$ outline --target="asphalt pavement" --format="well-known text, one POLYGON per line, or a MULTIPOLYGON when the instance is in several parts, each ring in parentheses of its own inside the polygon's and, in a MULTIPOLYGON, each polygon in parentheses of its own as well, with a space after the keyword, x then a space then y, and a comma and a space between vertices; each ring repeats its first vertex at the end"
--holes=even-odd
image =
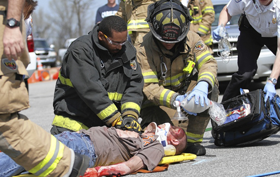
MULTIPOLYGON (((166 177, 164 176, 181 177, 236 177, 259 176, 274 176, 272 177, 280 176, 280 152, 279 150, 280 132, 264 140, 245 147, 240 147, 228 148, 218 147, 214 145, 214 140, 211 135, 211 131, 206 131, 203 140, 202 145, 206 147, 207 153, 205 156, 200 156, 191 161, 187 161, 170 165, 167 171, 154 173, 146 173, 131 175, 129 176, 144 177, 166 177)), ((30 108, 21 112, 21 113, 26 115, 31 120, 49 132, 54 115, 52 103, 55 86, 55 81, 47 81, 43 82, 31 83, 29 86, 30 108)), ((265 83, 253 83, 249 86, 251 90, 262 89, 265 83)), ((222 95, 227 83, 220 83, 220 91, 219 102, 221 101, 222 95)), ((211 129, 211 124, 208 124, 207 130, 211 129)), ((280 96, 280 89, 277 89, 277 92, 280 96)))

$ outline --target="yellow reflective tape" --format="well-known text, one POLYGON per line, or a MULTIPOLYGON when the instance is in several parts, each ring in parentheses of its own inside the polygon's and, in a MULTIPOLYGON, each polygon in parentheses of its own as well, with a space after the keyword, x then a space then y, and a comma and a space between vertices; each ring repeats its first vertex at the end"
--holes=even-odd
POLYGON ((139 112, 137 113, 140 113, 140 106, 137 104, 133 102, 127 102, 123 104, 122 103, 121 109, 122 113, 125 109, 133 109, 139 112))
POLYGON ((142 73, 142 74, 144 78, 144 83, 158 83, 159 82, 157 77, 156 72, 144 72, 146 73, 142 73))
POLYGON ((171 102, 170 104, 171 98, 172 96, 175 92, 168 89, 164 89, 160 95, 160 105, 171 107, 171 102))
MULTIPOLYGON (((182 23, 185 23, 186 20, 184 15, 182 14, 181 13, 180 17, 182 21, 182 23)), ((180 25, 179 24, 179 26, 180 26, 180 25)))
POLYGON ((57 166, 59 162, 62 158, 63 157, 64 149, 65 145, 60 142, 59 143, 59 148, 58 152, 59 151, 55 160, 49 168, 48 171, 46 171, 39 176, 42 176, 44 177, 47 176, 55 169, 56 169, 57 166))
POLYGON ((180 82, 184 80, 183 73, 180 73, 176 75, 171 77, 172 78, 168 77, 167 77, 165 81, 165 85, 163 86, 170 86, 168 85, 177 86, 181 84, 182 83, 180 82))
POLYGON ((64 148, 64 144, 63 146, 53 135, 51 137, 50 148, 47 155, 46 156, 40 163, 30 170, 28 171, 38 176, 46 176, 52 172, 56 167, 63 155, 64 148), (45 169, 44 169, 47 164, 49 167, 45 169), (56 151, 57 149, 57 153, 55 153, 56 151), (43 168, 44 170, 42 171, 43 168), (58 148, 57 146, 58 144, 58 148), (50 164, 51 162, 51 166, 50 164), (41 171, 43 172, 40 172, 41 171))
POLYGON ((196 134, 188 132, 186 132, 187 137, 187 141, 192 143, 201 142, 202 142, 203 138, 203 134, 196 134))
POLYGON ((60 80, 62 84, 67 85, 71 87, 73 87, 72 82, 71 83, 70 79, 63 77, 59 71, 59 80, 60 80))
POLYGON ((64 128, 74 131, 78 131, 82 129, 86 129, 86 130, 89 128, 82 123, 78 121, 71 119, 70 118, 58 115, 55 115, 54 119, 52 123, 52 125, 58 126, 64 128))
POLYGON ((215 11, 213 10, 208 9, 210 10, 206 10, 202 13, 204 14, 205 13, 215 13, 215 11))
POLYGON ((203 15, 205 13, 215 13, 213 6, 206 6, 202 11, 203 15))
POLYGON ((123 95, 123 94, 115 92, 108 92, 108 96, 110 100, 115 101, 120 101, 122 99, 123 95))
POLYGON ((204 41, 205 44, 208 45, 212 45, 213 41, 212 34, 209 38, 204 41))
POLYGON ((173 23, 179 26, 180 26, 180 23, 178 19, 177 18, 173 20, 173 23))
POLYGON ((214 57, 209 53, 211 52, 208 51, 203 52, 201 55, 200 54, 197 58, 198 68, 199 70, 203 64, 210 59, 214 57))
POLYGON ((102 120, 108 117, 114 113, 114 112, 118 110, 116 106, 114 106, 116 105, 112 103, 111 105, 104 109, 99 113, 96 115, 102 120))
POLYGON ((211 81, 212 85, 214 85, 214 81, 213 80, 210 76, 204 75, 199 77, 201 78, 199 79, 205 78, 209 79, 211 81))
POLYGON ((201 33, 208 34, 206 33, 210 30, 209 29, 207 26, 200 24, 198 31, 203 32, 201 33))
POLYGON ((146 23, 145 19, 140 19, 142 20, 132 20, 128 22, 127 27, 128 30, 138 28, 149 28, 149 26, 147 22, 146 23))
POLYGON ((162 21, 162 25, 164 25, 171 22, 171 19, 167 17, 162 21))
POLYGON ((155 75, 156 77, 157 73, 158 72, 152 72, 154 71, 150 72, 143 72, 142 75, 144 76, 155 75))
POLYGON ((215 76, 212 74, 214 73, 208 72, 203 72, 203 73, 199 75, 198 80, 198 81, 203 78, 208 78, 212 83, 214 86, 215 76))
POLYGON ((144 83, 155 83, 159 82, 157 78, 153 78, 155 79, 144 79, 144 83))
POLYGON ((159 21, 160 21, 163 15, 162 11, 161 13, 157 14, 156 16, 156 20, 159 21))

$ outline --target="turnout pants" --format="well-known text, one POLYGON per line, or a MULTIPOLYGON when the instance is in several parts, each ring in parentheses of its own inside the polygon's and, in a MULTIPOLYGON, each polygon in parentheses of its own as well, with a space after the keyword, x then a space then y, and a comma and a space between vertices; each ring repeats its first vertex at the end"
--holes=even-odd
MULTIPOLYGON (((20 111, 29 107, 28 93, 24 81, 24 76, 28 75, 26 68, 29 62, 29 59, 27 51, 27 46, 21 57, 16 60, 9 61, 4 55, 3 42, 3 35, 6 22, 5 13, 8 1, 0 0, 0 54, 1 58, 0 67, 0 99, 1 97, 0 106, 0 150, 12 158, 17 163, 30 172, 38 176, 68 176, 71 172, 75 157, 74 152, 61 143, 54 137, 39 126, 33 123, 26 117, 18 113, 20 111)), ((25 30, 22 30, 23 38, 26 42, 25 30)), ((23 19, 20 24, 24 25, 23 19)), ((23 25, 20 29, 24 29, 23 25)))
POLYGON ((248 87, 258 68, 257 64, 257 60, 261 51, 261 49, 265 44, 271 52, 272 51, 276 56, 277 46, 277 37, 262 37, 249 23, 245 17, 243 17, 243 20, 240 26, 240 35, 238 38, 237 48, 238 52, 238 71, 232 75, 232 78, 230 82, 225 91, 222 101, 224 101, 234 97, 240 94, 240 88, 248 88, 248 87))
MULTIPOLYGON (((151 106, 153 107, 148 107, 141 110, 141 114, 140 116, 142 119, 141 125, 143 129, 144 128, 151 122, 155 122, 158 124, 160 124, 168 122, 172 124, 173 125, 178 126, 182 128, 186 131, 187 138, 187 142, 194 143, 200 143, 202 142, 204 133, 210 119, 210 117, 207 110, 201 113, 197 114, 197 116, 188 115, 188 120, 186 121, 182 121, 172 120, 172 119, 176 112, 176 111, 177 110, 162 106, 151 106)), ((214 88, 213 88, 211 93, 208 96, 208 98, 214 101, 217 101, 219 93, 218 88, 218 83, 216 83, 214 88)), ((188 88, 187 92, 192 90, 196 84, 193 80, 188 88)))

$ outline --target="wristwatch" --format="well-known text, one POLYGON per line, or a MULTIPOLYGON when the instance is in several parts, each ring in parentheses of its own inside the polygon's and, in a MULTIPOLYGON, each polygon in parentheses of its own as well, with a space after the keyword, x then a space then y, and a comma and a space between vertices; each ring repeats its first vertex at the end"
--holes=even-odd
POLYGON ((268 78, 268 81, 271 81, 275 86, 277 83, 277 79, 273 78, 268 78))
POLYGON ((11 19, 7 19, 7 21, 6 25, 11 28, 18 27, 20 26, 20 22, 13 18, 9 18, 11 19))

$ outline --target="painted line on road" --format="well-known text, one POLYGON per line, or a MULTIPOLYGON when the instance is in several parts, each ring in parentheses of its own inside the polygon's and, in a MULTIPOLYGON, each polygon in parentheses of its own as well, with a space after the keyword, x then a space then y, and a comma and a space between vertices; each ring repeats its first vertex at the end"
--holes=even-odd
POLYGON ((249 176, 246 177, 259 177, 268 176, 276 174, 279 174, 280 172, 280 171, 276 171, 274 172, 266 173, 257 175, 249 176))
POLYGON ((202 159, 204 160, 201 160, 197 162, 192 164, 192 165, 196 165, 202 163, 206 161, 206 159, 202 159))

